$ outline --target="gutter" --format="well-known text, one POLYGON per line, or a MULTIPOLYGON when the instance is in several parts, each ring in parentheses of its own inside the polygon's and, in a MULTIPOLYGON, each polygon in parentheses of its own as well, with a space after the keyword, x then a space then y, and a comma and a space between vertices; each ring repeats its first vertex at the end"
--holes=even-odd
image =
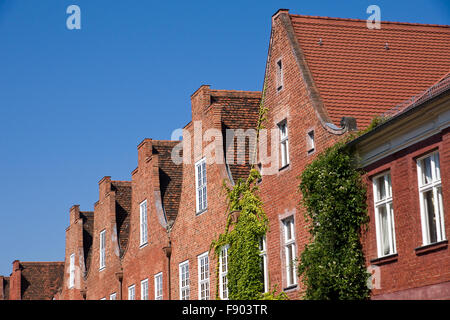
POLYGON ((381 124, 377 126, 368 132, 352 140, 345 145, 348 147, 353 147, 387 127, 394 124, 399 121, 405 118, 418 111, 427 104, 437 100, 450 92, 450 85, 449 87, 426 100, 423 101, 416 105, 412 105, 412 106, 397 114, 393 116, 381 124))

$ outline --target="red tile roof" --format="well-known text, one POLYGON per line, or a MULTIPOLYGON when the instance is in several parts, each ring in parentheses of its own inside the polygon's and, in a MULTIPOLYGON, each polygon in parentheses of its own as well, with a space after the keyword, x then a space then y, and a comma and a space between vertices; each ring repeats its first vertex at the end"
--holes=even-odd
POLYGON ((222 129, 224 149, 224 155, 227 156, 227 146, 234 149, 233 159, 226 159, 234 182, 241 178, 245 180, 248 176, 251 168, 251 160, 248 156, 256 150, 250 150, 249 139, 246 137, 245 145, 243 149, 238 150, 237 138, 235 136, 234 141, 227 141, 226 129, 240 129, 244 130, 252 129, 256 129, 258 121, 261 96, 261 92, 243 91, 235 91, 217 90, 211 92, 211 104, 219 107, 221 111, 222 129))
POLYGON ((183 168, 183 164, 175 164, 172 160, 171 154, 173 147, 179 143, 179 141, 169 141, 153 140, 153 148, 152 152, 158 154, 159 162, 158 161, 161 198, 165 213, 168 221, 174 221, 176 218, 178 213, 181 196, 181 192, 183 168))
POLYGON ((19 262, 22 268, 21 293, 22 300, 51 300, 55 294, 61 287, 63 282, 64 266, 64 262, 19 262))
POLYGON ((450 69, 450 26, 431 25, 393 22, 381 22, 381 29, 368 29, 365 20, 345 19, 296 15, 290 15, 293 27, 322 100, 332 121, 338 125, 342 116, 351 116, 357 119, 358 128, 365 128, 374 116, 381 114, 389 109, 426 89, 445 75, 450 69))

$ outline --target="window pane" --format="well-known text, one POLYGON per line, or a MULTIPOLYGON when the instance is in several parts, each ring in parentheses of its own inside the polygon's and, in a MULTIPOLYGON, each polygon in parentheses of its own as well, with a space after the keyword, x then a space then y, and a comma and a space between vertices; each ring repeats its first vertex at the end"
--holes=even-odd
POLYGON ((439 153, 436 153, 435 156, 435 172, 436 180, 440 180, 441 179, 440 174, 440 166, 439 153))
POLYGON ((285 223, 286 237, 286 241, 291 240, 292 238, 291 226, 292 222, 291 220, 287 220, 285 223))
POLYGON ((382 177, 377 178, 377 183, 376 181, 377 187, 377 200, 382 200, 386 198, 386 194, 385 185, 384 176, 380 176, 382 177))
POLYGON ((437 241, 436 216, 434 208, 434 203, 433 192, 431 189, 430 191, 424 192, 424 199, 427 218, 429 237, 430 244, 437 241))
POLYGON ((390 249, 389 230, 388 217, 387 213, 386 206, 382 206, 378 208, 378 209, 380 221, 381 241, 382 253, 384 255, 386 255, 390 253, 390 249))
POLYGON ((427 184, 431 182, 432 182, 432 178, 431 161, 431 157, 428 157, 422 160, 422 180, 423 184, 427 184))

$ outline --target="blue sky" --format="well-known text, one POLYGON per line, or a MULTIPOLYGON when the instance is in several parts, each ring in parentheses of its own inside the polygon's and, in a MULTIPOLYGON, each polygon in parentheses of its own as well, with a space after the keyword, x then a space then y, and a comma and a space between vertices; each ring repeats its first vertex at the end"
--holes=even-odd
POLYGON ((201 84, 209 84, 216 89, 261 90, 269 39, 271 15, 281 8, 289 8, 291 13, 337 17, 367 19, 366 8, 372 3, 380 6, 382 20, 425 23, 450 24, 450 4, 446 1, 226 1, 190 1, 20 0, 0 0, 0 274, 9 275, 15 259, 26 261, 55 261, 64 259, 65 230, 69 222, 69 208, 74 204, 80 204, 82 210, 93 210, 93 204, 98 198, 98 181, 107 174, 116 180, 129 180, 131 171, 137 166, 137 146, 144 138, 169 139, 173 130, 182 127, 190 121, 190 96, 201 84), (75 3, 81 8, 82 30, 66 29, 66 7, 75 3))

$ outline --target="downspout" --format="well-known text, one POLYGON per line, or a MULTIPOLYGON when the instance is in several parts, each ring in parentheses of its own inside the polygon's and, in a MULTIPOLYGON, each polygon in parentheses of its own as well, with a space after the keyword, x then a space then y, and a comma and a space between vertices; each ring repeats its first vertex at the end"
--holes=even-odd
POLYGON ((172 252, 171 241, 169 237, 169 245, 165 247, 163 247, 163 250, 166 255, 168 263, 168 300, 171 300, 171 254, 172 252))
POLYGON ((118 278, 119 283, 119 287, 118 294, 119 295, 118 300, 122 300, 122 287, 123 275, 123 271, 119 271, 121 272, 117 272, 115 273, 117 280, 118 278))

